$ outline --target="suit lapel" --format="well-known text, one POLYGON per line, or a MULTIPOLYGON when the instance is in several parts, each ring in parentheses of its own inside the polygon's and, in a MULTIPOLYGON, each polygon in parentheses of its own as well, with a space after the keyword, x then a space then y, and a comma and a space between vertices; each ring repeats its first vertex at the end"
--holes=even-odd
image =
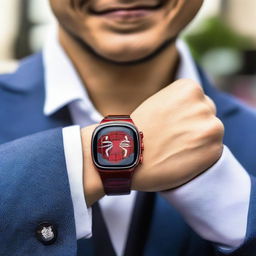
POLYGON ((53 115, 49 116, 44 115, 43 110, 45 97, 44 72, 41 54, 37 54, 21 62, 20 66, 14 74, 8 74, 0 77, 0 120, 5 120, 5 122, 0 125, 0 143, 2 143, 42 131, 59 127, 67 126, 72 124, 69 112, 67 107, 64 107, 53 115))

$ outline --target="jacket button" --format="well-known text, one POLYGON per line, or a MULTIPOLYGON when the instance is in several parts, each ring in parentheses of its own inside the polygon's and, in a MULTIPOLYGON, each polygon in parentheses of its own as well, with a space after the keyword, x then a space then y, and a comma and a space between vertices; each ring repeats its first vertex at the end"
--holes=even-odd
POLYGON ((45 245, 49 245, 53 244, 56 240, 58 235, 56 227, 52 224, 48 222, 43 222, 39 224, 36 229, 36 237, 41 243, 45 245))

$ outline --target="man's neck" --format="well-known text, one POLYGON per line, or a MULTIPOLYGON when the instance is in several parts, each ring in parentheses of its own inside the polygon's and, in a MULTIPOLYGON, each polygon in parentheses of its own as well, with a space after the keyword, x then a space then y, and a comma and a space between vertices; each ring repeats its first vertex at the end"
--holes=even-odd
POLYGON ((173 81, 178 63, 178 53, 174 44, 167 47, 157 55, 146 61, 132 65, 118 65, 99 58, 90 52, 81 47, 81 46, 76 40, 72 38, 64 31, 60 30, 59 36, 61 44, 72 61, 79 74, 96 109, 104 116, 110 114, 131 114, 136 107, 140 105, 145 100, 173 81))

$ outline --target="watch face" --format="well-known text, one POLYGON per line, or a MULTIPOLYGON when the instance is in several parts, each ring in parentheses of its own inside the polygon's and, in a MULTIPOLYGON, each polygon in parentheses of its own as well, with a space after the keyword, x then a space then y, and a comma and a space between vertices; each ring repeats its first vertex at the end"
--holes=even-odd
POLYGON ((110 169, 114 167, 125 168, 129 168, 133 166, 137 162, 138 152, 138 138, 135 130, 127 126, 117 125, 112 126, 107 126, 103 127, 97 131, 94 137, 93 144, 94 160, 97 165, 102 168, 110 169))

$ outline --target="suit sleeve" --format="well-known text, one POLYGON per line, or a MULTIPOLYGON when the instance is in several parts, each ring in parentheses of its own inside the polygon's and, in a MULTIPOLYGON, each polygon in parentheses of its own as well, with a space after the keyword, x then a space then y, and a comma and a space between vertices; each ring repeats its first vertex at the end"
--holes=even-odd
POLYGON ((25 255, 52 255, 75 256, 76 252, 76 233, 73 208, 66 167, 63 145, 62 129, 55 129, 23 138, 4 144, 0 145, 0 255, 25 255), (41 222, 47 222, 53 224, 56 228, 58 232, 58 237, 54 244, 45 246, 36 237, 35 232, 38 226, 41 222))

